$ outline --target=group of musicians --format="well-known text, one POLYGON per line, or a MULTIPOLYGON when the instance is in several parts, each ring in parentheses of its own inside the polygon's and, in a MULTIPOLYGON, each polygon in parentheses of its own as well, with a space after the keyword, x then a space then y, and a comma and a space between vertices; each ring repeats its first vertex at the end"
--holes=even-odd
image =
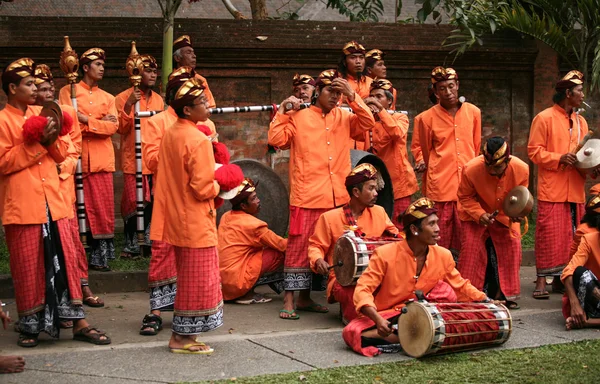
MULTIPOLYGON (((297 321, 300 311, 327 313, 328 308, 311 300, 311 290, 327 290, 328 303, 340 302, 345 341, 359 353, 374 355, 399 342, 391 325, 408 299, 414 299, 420 290, 429 301, 502 301, 511 309, 519 309, 522 215, 510 217, 501 208, 505 197, 516 186, 528 187, 528 164, 510 154, 510 144, 496 135, 481 145, 481 110, 458 96, 459 78, 454 68, 434 67, 428 92, 434 106, 415 117, 411 147, 415 163, 409 161, 407 137, 409 121, 406 115, 395 111, 397 92, 386 76, 384 53, 352 41, 344 45, 337 69, 324 70, 316 78, 303 74, 293 77, 293 95, 282 101, 269 126, 268 144, 289 151, 290 222, 287 240, 277 235, 256 217, 261 207, 256 187, 260 181, 244 178, 240 168, 230 163, 227 148, 219 142, 209 109, 217 105, 206 80, 195 71, 196 58, 190 37, 183 35, 174 42, 173 60, 176 68, 168 77, 165 102, 154 90, 159 65, 151 55, 141 55, 143 70, 140 83, 114 97, 100 88, 106 57, 102 48, 89 49, 78 59, 83 80, 59 91, 62 117, 50 117, 40 105, 56 97, 50 68, 24 57, 9 64, 2 73, 2 87, 9 101, 0 114, 0 206, 17 301, 19 346, 36 347, 40 331, 57 337, 61 328, 73 328, 74 339, 99 344, 110 344, 109 336, 86 322, 82 305, 105 305, 87 286, 88 258, 80 240, 75 208, 74 173, 81 155, 86 219, 90 242, 89 268, 107 272, 109 259, 114 258, 114 152, 110 136, 119 132, 125 185, 121 205, 127 238, 122 258, 141 253, 135 234, 136 186, 134 111, 165 111, 141 120, 146 243, 152 250, 149 272, 150 313, 144 317, 140 334, 155 335, 162 329, 161 311, 174 311, 169 349, 175 353, 210 354, 214 349, 196 339, 197 335, 223 325, 223 299, 246 305, 271 301, 253 290, 264 283, 285 296, 279 318, 297 321), (374 250, 368 266, 355 285, 343 286, 336 280, 332 258, 337 240, 346 234, 359 239, 388 239, 374 250), (379 170, 369 163, 351 168, 349 150, 362 149, 378 156, 385 164, 393 185, 394 205, 392 218, 375 202, 383 183, 379 170), (217 231, 216 211, 226 198, 233 209, 224 215, 217 231), (416 174, 422 172, 421 199, 411 199, 419 189, 416 174)), ((547 300, 546 276, 553 276, 552 291, 566 292, 562 303, 568 329, 597 325, 599 312, 600 245, 598 236, 600 197, 597 192, 585 206, 584 175, 576 168, 574 151, 589 129, 578 111, 583 101, 583 74, 572 70, 557 83, 554 104, 533 119, 528 147, 529 158, 538 166, 538 209, 535 249, 538 278, 533 298, 547 300)))

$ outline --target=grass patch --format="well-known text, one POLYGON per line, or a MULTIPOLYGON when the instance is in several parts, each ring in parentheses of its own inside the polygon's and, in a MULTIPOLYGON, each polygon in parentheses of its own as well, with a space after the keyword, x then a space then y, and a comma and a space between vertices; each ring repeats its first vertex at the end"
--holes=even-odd
POLYGON ((550 345, 537 348, 476 353, 463 353, 403 362, 344 367, 286 374, 266 375, 248 378, 233 378, 217 381, 206 381, 198 383, 221 382, 231 382, 248 384, 323 383, 467 383, 590 383, 597 382, 600 372, 600 340, 554 345, 550 345))
MULTIPOLYGON (((148 270, 150 258, 143 258, 137 260, 125 259, 121 259, 120 255, 124 245, 124 237, 123 233, 116 233, 114 240, 116 260, 109 261, 110 269, 117 271, 131 271, 148 270)), ((7 248, 4 237, 2 237, 0 241, 0 274, 10 274, 9 259, 8 249, 7 248)))

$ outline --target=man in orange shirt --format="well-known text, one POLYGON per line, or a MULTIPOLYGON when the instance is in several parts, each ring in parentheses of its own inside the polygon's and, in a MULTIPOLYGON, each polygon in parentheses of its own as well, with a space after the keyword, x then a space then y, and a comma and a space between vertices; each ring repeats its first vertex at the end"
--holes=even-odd
POLYGON ((389 113, 392 103, 392 84, 388 80, 379 79, 372 82, 370 97, 365 101, 372 111, 376 121, 375 127, 365 134, 365 140, 368 151, 374 153, 383 160, 390 175, 394 194, 394 206, 392 218, 393 223, 402 231, 402 223, 398 218, 411 203, 411 196, 419 189, 415 173, 408 158, 407 147, 407 138, 409 123, 408 117, 402 113, 389 113))
MULTIPOLYGON (((380 79, 387 79, 387 68, 385 65, 384 59, 385 53, 378 49, 373 49, 368 51, 365 55, 366 75, 373 80, 380 79)), ((393 99, 390 105, 389 109, 395 110, 397 101, 397 93, 396 89, 392 87, 390 92, 392 93, 393 99)))
MULTIPOLYGON (((423 158, 423 154, 421 148, 419 136, 419 129, 417 128, 421 126, 421 120, 423 116, 427 111, 425 111, 417 115, 414 119, 412 136, 411 141, 411 152, 413 156, 414 162, 414 169, 416 173, 421 173, 425 171, 426 167, 423 158)), ((436 105, 438 102, 437 96, 435 95, 434 88, 433 84, 429 84, 427 88, 428 94, 428 98, 432 105, 436 105)), ((421 189, 424 193, 425 189, 425 178, 423 175, 421 189)))
MULTIPOLYGON (((193 47, 189 35, 182 35, 173 42, 173 54, 174 68, 176 69, 184 66, 188 66, 195 70, 196 68, 196 55, 193 47)), ((216 103, 206 79, 198 73, 194 71, 194 76, 204 84, 205 88, 205 96, 209 104, 209 108, 216 108, 216 103)))
MULTIPOLYGON (((77 256, 78 263, 81 274, 81 285, 83 296, 83 303, 91 307, 103 307, 104 303, 102 299, 94 295, 89 286, 88 277, 88 264, 86 252, 81 242, 75 204, 76 202, 74 176, 77 162, 81 154, 82 142, 82 136, 79 124, 72 124, 69 136, 72 143, 69 147, 68 156, 62 163, 58 164, 59 170, 60 190, 66 203, 71 205, 72 209, 67 217, 70 229, 70 232, 77 256)), ((55 101, 55 90, 53 78, 50 68, 47 65, 41 64, 36 66, 35 71, 37 94, 36 105, 42 106, 45 101, 55 101)), ((61 105, 62 110, 70 115, 73 122, 77 121, 77 117, 75 109, 68 105, 61 105)))
POLYGON ((203 86, 195 77, 186 81, 176 93, 171 105, 178 117, 176 123, 166 130, 161 144, 151 230, 151 239, 166 242, 174 247, 177 275, 177 288, 169 349, 174 353, 209 354, 214 351, 211 347, 196 340, 197 335, 220 327, 223 322, 223 299, 220 285, 219 264, 217 249, 216 210, 214 199, 225 185, 238 186, 243 180, 241 169, 237 168, 238 175, 230 180, 225 180, 226 176, 236 165, 225 165, 215 171, 215 163, 211 141, 197 127, 196 122, 207 119, 210 113, 203 86))
POLYGON ((330 267, 333 263, 333 254, 335 245, 339 238, 347 231, 353 231, 358 238, 389 237, 397 237, 398 230, 390 220, 382 206, 374 205, 377 199, 378 175, 377 169, 370 164, 361 164, 353 169, 347 177, 345 184, 351 200, 342 207, 331 210, 321 215, 316 224, 315 230, 309 240, 308 254, 311 268, 314 272, 328 277, 327 292, 328 303, 339 302, 342 321, 345 325, 356 317, 356 313, 353 303, 354 286, 343 287, 337 282, 334 271, 330 267))
POLYGON ((460 221, 458 216, 457 193, 464 165, 479 154, 481 145, 481 111, 471 103, 461 103, 458 96, 459 84, 458 76, 455 70, 451 68, 435 67, 431 74, 431 78, 435 93, 439 103, 422 114, 420 120, 415 120, 415 130, 419 130, 419 138, 426 170, 423 183, 425 187, 424 195, 436 202, 440 224, 440 246, 450 249, 456 257, 460 251, 460 221))
POLYGON ((223 295, 224 300, 234 300, 239 304, 254 304, 270 302, 272 300, 254 292, 256 286, 268 284, 277 293, 281 293, 283 289, 283 263, 287 240, 282 238, 269 229, 267 223, 257 218, 260 211, 260 200, 257 195, 255 182, 247 178, 238 188, 238 193, 230 201, 233 209, 222 216, 218 229, 219 257, 219 263, 223 295))
POLYGON ((36 116, 41 109, 30 106, 35 103, 37 95, 32 59, 22 58, 8 65, 2 73, 2 87, 8 98, 7 104, 0 114, 0 213, 5 232, 19 318, 17 328, 20 332, 18 345, 24 347, 37 347, 39 333, 43 331, 57 339, 60 333, 60 321, 73 320, 73 339, 99 344, 110 344, 110 338, 87 323, 82 306, 82 296, 76 251, 72 241, 67 217, 72 209, 71 202, 66 202, 61 194, 56 163, 61 164, 66 158, 71 141, 67 135, 68 125, 58 129, 55 119, 36 116))
POLYGON ((586 213, 583 219, 587 221, 590 231, 581 237, 581 241, 575 253, 567 266, 563 271, 561 278, 566 291, 562 301, 562 311, 565 318, 567 330, 588 327, 600 327, 600 282, 596 276, 600 276, 600 235, 598 231, 600 224, 600 194, 591 197, 586 206, 586 213))
MULTIPOLYGON (((91 233, 90 250, 90 265, 92 269, 102 271, 110 271, 107 260, 114 259, 114 200, 113 173, 115 169, 115 157, 111 136, 117 132, 118 126, 117 111, 114 97, 98 87, 98 83, 103 77, 104 73, 105 51, 99 48, 92 48, 83 53, 80 58, 79 64, 84 73, 83 78, 76 86, 77 110, 77 115, 83 138, 82 155, 83 180, 86 216, 91 233)), ((66 105, 72 105, 70 85, 61 88, 59 96, 60 103, 66 105)))
POLYGON ((585 177, 573 166, 577 160, 573 151, 588 131, 587 121, 576 112, 584 100, 583 85, 583 74, 578 71, 571 71, 557 83, 553 106, 539 113, 532 122, 528 145, 528 155, 532 162, 538 165, 538 186, 537 190, 538 210, 536 223, 535 246, 537 281, 533 296, 537 299, 549 299, 549 294, 546 290, 546 276, 553 276, 552 291, 563 292, 563 287, 559 278, 563 269, 569 261, 569 247, 584 211, 585 193, 584 185, 585 177))
MULTIPOLYGON (((121 153, 124 181, 124 185, 121 203, 121 213, 124 221, 125 243, 121 257, 130 257, 141 254, 137 238, 136 205, 136 174, 134 114, 134 106, 139 101, 140 111, 164 111, 164 103, 162 99, 153 89, 156 83, 157 73, 157 64, 155 58, 149 55, 141 55, 144 66, 144 70, 141 75, 141 83, 136 89, 132 87, 122 92, 116 96, 115 102, 119 117, 119 127, 118 132, 121 136, 121 153)), ((149 237, 149 232, 152 210, 151 196, 152 173, 142 161, 142 177, 144 200, 144 219, 146 234, 146 245, 150 246, 149 237)), ((144 118, 140 120, 142 135, 147 129, 148 119, 144 118)))
POLYGON ((354 92, 346 80, 336 77, 335 70, 327 70, 320 74, 316 83, 318 94, 310 108, 297 111, 290 115, 286 114, 286 104, 291 103, 294 110, 298 110, 302 101, 292 96, 281 102, 279 110, 271 122, 268 137, 269 144, 276 147, 290 147, 290 222, 288 246, 286 253, 284 273, 286 293, 284 299, 284 307, 279 314, 282 319, 295 318, 294 291, 299 290, 298 309, 322 312, 329 311, 309 298, 312 278, 307 252, 309 236, 313 233, 317 220, 322 213, 348 202, 348 196, 344 186, 344 180, 351 168, 348 147, 349 138, 358 139, 375 124, 369 109, 358 94, 354 92), (341 94, 346 96, 354 113, 336 107, 341 94))
POLYGON ((396 322, 406 301, 416 299, 415 292, 421 290, 429 301, 456 302, 488 301, 487 296, 464 279, 456 269, 451 253, 445 248, 438 246, 440 229, 433 201, 426 198, 421 198, 411 204, 402 218, 406 240, 382 246, 375 250, 366 270, 358 280, 354 295, 354 302, 357 312, 363 315, 349 323, 343 330, 343 337, 347 344, 357 352, 366 356, 374 356, 388 349, 399 350, 389 346, 399 344, 398 335, 393 332, 392 324, 396 322))
POLYGON ((305 74, 295 74, 293 78, 293 96, 299 99, 304 103, 311 103, 313 96, 315 92, 315 82, 314 78, 309 75, 305 74))
POLYGON ((520 217, 508 217, 503 210, 503 203, 507 194, 517 185, 528 187, 529 175, 529 166, 518 158, 510 155, 510 149, 507 142, 501 137, 496 136, 487 140, 483 154, 470 161, 465 165, 458 192, 459 206, 459 215, 462 227, 462 246, 458 265, 458 269, 465 278, 469 279, 474 286, 486 292, 489 296, 498 300, 506 300, 508 309, 519 309, 517 301, 520 297, 520 270, 521 260, 520 217))

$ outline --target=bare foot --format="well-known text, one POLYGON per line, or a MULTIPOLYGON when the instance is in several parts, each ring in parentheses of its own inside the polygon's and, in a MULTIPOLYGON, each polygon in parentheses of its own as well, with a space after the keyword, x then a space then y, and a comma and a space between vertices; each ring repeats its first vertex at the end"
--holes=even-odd
POLYGON ((546 290, 546 278, 543 276, 538 276, 536 282, 535 290, 537 291, 541 291, 542 292, 546 290))
POLYGON ((304 290, 300 291, 298 299, 296 306, 297 309, 301 309, 307 310, 313 312, 326 313, 328 312, 328 308, 317 303, 311 299, 310 294, 310 290, 304 290))
POLYGON ((0 373, 4 374, 7 373, 18 373, 23 372, 25 365, 25 359, 21 356, 0 356, 0 373))
POLYGON ((567 331, 574 329, 574 323, 571 317, 568 317, 565 322, 565 327, 567 331))
POLYGON ((285 291, 284 296, 284 301, 283 310, 287 312, 280 312, 279 316, 281 317, 279 318, 288 318, 297 316, 295 312, 294 295, 294 291, 285 291))
POLYGON ((172 335, 168 345, 170 349, 175 350, 182 350, 187 344, 193 344, 186 349, 191 352, 204 351, 211 351, 211 346, 207 345, 196 340, 196 335, 185 336, 172 333, 172 335))

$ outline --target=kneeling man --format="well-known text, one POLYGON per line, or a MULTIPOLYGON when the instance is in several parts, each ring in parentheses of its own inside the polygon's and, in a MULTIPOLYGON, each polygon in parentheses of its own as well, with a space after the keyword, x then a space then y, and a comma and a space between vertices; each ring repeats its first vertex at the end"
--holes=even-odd
POLYGON ((426 293, 425 298, 430 301, 457 302, 489 301, 485 293, 478 290, 467 280, 463 278, 455 267, 455 263, 449 250, 438 245, 440 229, 433 201, 425 197, 417 200, 408 207, 402 219, 406 240, 377 248, 374 252, 367 268, 357 283, 354 295, 354 302, 357 313, 364 315, 350 322, 343 330, 343 337, 347 344, 357 352, 366 356, 372 356, 395 349, 399 342, 397 331, 391 327, 396 322, 407 300, 416 299, 417 290, 426 293))
POLYGON ((278 293, 283 292, 283 263, 287 240, 279 236, 269 229, 267 223, 257 218, 260 208, 260 201, 256 193, 256 184, 247 177, 238 188, 238 194, 230 200, 233 209, 224 214, 221 219, 218 230, 219 260, 223 296, 224 300, 234 300, 239 304, 252 304, 268 302, 272 299, 254 293, 255 286, 267 284, 278 293))
POLYGON ((370 164, 361 164, 353 169, 346 179, 345 184, 350 197, 350 202, 341 207, 322 214, 318 220, 313 234, 310 238, 308 251, 311 269, 315 272, 329 277, 327 287, 327 297, 329 303, 340 302, 342 320, 345 324, 356 317, 353 301, 355 285, 343 287, 337 281, 333 269, 328 269, 333 262, 333 252, 337 241, 346 231, 351 230, 359 237, 375 237, 388 236, 397 237, 398 230, 391 221, 382 207, 375 204, 377 197, 377 185, 378 173, 376 168, 370 164))

